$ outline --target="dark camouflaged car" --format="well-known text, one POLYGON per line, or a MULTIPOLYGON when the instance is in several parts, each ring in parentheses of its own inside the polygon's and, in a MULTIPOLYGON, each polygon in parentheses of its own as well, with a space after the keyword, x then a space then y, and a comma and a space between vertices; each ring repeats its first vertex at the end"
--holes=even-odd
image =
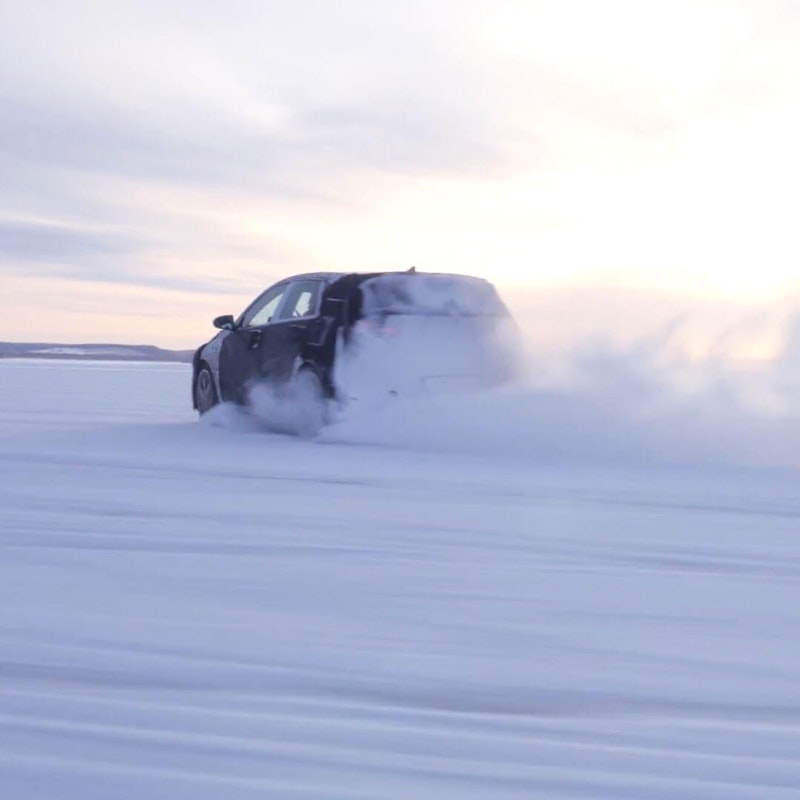
POLYGON ((404 392, 430 391, 440 387, 494 383, 510 377, 508 330, 511 317, 491 284, 484 280, 467 276, 410 272, 361 273, 313 273, 294 276, 276 283, 257 297, 238 318, 226 314, 213 320, 220 332, 196 351, 193 361, 192 393, 194 406, 202 415, 222 401, 247 405, 252 387, 264 383, 280 387, 300 382, 323 401, 351 402, 366 394, 395 396, 404 392), (504 329, 502 346, 498 333, 504 329))

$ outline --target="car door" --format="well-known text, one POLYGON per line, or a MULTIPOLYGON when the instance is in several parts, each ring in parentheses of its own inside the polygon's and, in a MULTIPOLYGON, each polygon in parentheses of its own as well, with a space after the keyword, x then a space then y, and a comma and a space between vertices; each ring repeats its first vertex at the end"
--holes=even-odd
POLYGON ((269 338, 265 345, 260 346, 259 371, 262 376, 277 383, 289 380, 301 362, 307 343, 314 341, 319 322, 319 304, 324 285, 323 281, 312 279, 298 279, 290 282, 275 318, 269 327, 269 338))
POLYGON ((243 313, 234 330, 225 340, 220 358, 220 386, 222 399, 245 403, 249 386, 258 381, 267 380, 278 383, 290 378, 318 319, 318 306, 323 284, 320 280, 295 280, 280 283, 267 290, 243 313))
POLYGON ((243 403, 247 400, 247 392, 250 385, 261 377, 265 355, 274 349, 270 341, 274 338, 271 328, 285 297, 289 282, 285 281, 271 287, 254 300, 238 319, 234 328, 225 338, 222 344, 219 361, 219 379, 221 400, 243 403))

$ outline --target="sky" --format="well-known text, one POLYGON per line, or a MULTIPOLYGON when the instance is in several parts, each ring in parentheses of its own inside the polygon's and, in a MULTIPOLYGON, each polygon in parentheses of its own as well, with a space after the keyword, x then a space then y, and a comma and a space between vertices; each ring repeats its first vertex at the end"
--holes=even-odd
MULTIPOLYGON (((732 317, 746 322, 731 347, 749 356, 786 346, 777 327, 800 318, 800 238, 797 234, 800 176, 800 3, 795 0, 673 0, 669 3, 574 0, 356 0, 60 2, 0 0, 0 340, 142 342, 174 347, 193 347, 211 335, 210 318, 236 312, 269 283, 296 272, 418 268, 481 275, 496 283, 515 311, 537 316, 553 337, 576 327, 625 331, 686 312, 718 322, 715 342, 732 317)), ((696 325, 684 339, 687 350, 711 347, 696 325)))

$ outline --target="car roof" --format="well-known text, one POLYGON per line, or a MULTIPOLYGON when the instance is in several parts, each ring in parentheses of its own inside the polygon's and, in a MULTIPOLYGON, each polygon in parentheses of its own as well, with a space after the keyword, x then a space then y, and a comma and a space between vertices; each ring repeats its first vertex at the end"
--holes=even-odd
POLYGON ((300 280, 324 280, 328 282, 331 282, 342 277, 348 273, 337 272, 319 271, 292 275, 282 279, 279 283, 300 280))
POLYGON ((361 272, 353 271, 345 272, 323 271, 304 273, 290 276, 283 279, 279 283, 301 280, 323 280, 329 285, 344 278, 357 284, 361 283, 366 280, 387 275, 413 275, 449 277, 488 282, 482 278, 454 273, 445 273, 404 270, 388 270, 386 271, 371 271, 361 272))

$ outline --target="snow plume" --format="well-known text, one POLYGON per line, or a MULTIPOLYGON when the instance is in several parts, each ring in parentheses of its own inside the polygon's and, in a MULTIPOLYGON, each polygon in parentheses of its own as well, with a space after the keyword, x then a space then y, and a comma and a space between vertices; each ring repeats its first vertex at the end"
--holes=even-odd
POLYGON ((251 416, 227 407, 209 414, 209 422, 232 429, 286 433, 317 439, 321 444, 340 443, 493 456, 511 456, 542 463, 645 465, 655 463, 800 468, 800 311, 790 306, 745 311, 718 307, 686 307, 638 297, 620 298, 591 297, 594 315, 585 311, 586 299, 574 295, 543 302, 530 313, 516 311, 525 344, 523 375, 513 384, 485 390, 465 389, 454 380, 416 380, 425 390, 413 390, 411 376, 436 372, 437 364, 458 364, 458 348, 430 326, 437 318, 416 329, 373 338, 338 377, 351 396, 326 410, 330 424, 320 429, 319 409, 306 396, 260 384, 250 392, 251 416))
POLYGON ((309 376, 302 374, 288 386, 277 386, 266 381, 253 384, 249 389, 247 410, 232 403, 223 403, 204 417, 207 424, 240 432, 256 432, 263 431, 297 436, 304 439, 312 439, 318 434, 326 419, 325 403, 320 399, 313 386, 305 379, 309 376))
POLYGON ((729 360, 721 357, 683 358, 668 354, 658 341, 651 341, 620 350, 597 345, 572 354, 571 379, 535 393, 537 403, 556 403, 552 416, 552 433, 560 438, 548 443, 553 451, 566 447, 570 454, 642 456, 662 462, 717 462, 765 466, 800 466, 800 419, 795 402, 798 387, 797 372, 783 354, 775 359, 754 361, 729 360))
MULTIPOLYGON (((381 409, 349 418, 323 431, 323 440, 486 454, 512 455, 546 461, 644 463, 706 463, 800 468, 800 313, 781 309, 734 317, 707 315, 700 322, 690 311, 653 318, 650 329, 633 332, 579 330, 570 342, 561 330, 556 347, 541 330, 531 332, 525 317, 520 318, 529 347, 524 378, 515 385, 487 392, 388 400, 381 409), (772 353, 756 352, 771 343, 772 353)), ((573 311, 569 318, 580 322, 581 315, 573 311)))

